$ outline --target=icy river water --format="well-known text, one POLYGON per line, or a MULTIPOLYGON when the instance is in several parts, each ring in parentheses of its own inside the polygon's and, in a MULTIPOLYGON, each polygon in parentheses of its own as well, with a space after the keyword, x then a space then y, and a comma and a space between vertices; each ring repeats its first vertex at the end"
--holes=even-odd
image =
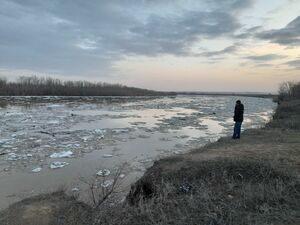
POLYGON ((223 136, 231 135, 233 126, 232 115, 235 101, 239 98, 245 105, 245 120, 243 124, 243 129, 262 127, 270 119, 276 106, 271 99, 247 97, 185 96, 176 97, 144 98, 113 98, 109 100, 96 98, 90 97, 79 101, 75 99, 62 100, 58 97, 52 97, 44 98, 42 102, 36 102, 32 103, 31 98, 24 98, 20 97, 16 99, 4 98, 7 104, 0 109, 0 209, 6 208, 10 204, 35 194, 54 191, 63 185, 68 191, 79 192, 84 192, 82 177, 91 177, 104 171, 108 172, 105 186, 111 185, 110 178, 118 168, 122 168, 120 179, 124 190, 128 190, 129 186, 137 179, 142 176, 145 169, 152 165, 153 161, 171 155, 184 153, 191 149, 202 146, 223 136))

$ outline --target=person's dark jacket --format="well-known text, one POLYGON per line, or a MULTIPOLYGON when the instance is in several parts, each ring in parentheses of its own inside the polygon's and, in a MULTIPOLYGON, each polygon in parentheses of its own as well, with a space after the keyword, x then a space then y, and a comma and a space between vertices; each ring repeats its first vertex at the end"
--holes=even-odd
POLYGON ((243 122, 243 121, 244 105, 240 103, 241 104, 236 104, 234 112, 234 121, 237 122, 243 122))

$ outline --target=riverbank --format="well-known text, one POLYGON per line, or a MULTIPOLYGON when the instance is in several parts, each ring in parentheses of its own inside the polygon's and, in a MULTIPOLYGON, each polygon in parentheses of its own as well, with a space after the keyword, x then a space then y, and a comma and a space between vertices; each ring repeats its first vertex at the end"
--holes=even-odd
POLYGON ((281 103, 278 107, 273 120, 265 128, 248 130, 243 133, 242 140, 233 140, 227 137, 186 154, 157 161, 133 187, 125 202, 117 205, 101 207, 96 210, 82 203, 77 202, 75 197, 67 197, 61 192, 36 197, 19 202, 0 213, 0 224, 109 224, 224 224, 299 224, 300 207, 299 203, 300 145, 300 100, 289 100, 281 103))

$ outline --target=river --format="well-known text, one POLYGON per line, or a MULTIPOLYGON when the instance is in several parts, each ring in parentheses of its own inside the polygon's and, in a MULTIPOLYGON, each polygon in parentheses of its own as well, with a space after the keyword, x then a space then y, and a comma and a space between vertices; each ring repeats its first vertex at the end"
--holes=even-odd
POLYGON ((106 181, 110 180, 116 170, 122 169, 120 179, 121 186, 124 193, 135 180, 142 176, 145 170, 156 160, 171 155, 182 154, 191 149, 200 147, 223 136, 231 135, 233 124, 232 118, 235 101, 240 98, 245 107, 245 118, 242 129, 257 128, 265 125, 271 117, 276 106, 272 99, 265 98, 218 96, 185 96, 150 98, 113 98, 113 101, 79 101, 75 98, 63 101, 58 97, 48 97, 49 102, 32 102, 30 97, 18 97, 19 104, 5 97, 6 104, 0 110, 0 209, 5 208, 10 204, 36 194, 54 191, 63 186, 69 192, 76 192, 80 195, 85 196, 86 189, 81 180, 94 177, 100 169, 106 169, 112 173, 106 177, 106 181))

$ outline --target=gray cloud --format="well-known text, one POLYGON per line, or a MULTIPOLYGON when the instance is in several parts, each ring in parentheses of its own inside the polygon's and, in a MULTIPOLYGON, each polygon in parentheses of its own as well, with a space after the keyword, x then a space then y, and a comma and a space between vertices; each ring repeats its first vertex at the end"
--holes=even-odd
POLYGON ((298 60, 292 60, 285 63, 287 65, 294 68, 295 69, 300 70, 300 59, 296 59, 298 60))
POLYGON ((277 43, 283 45, 293 45, 297 46, 300 45, 300 16, 296 18, 288 24, 284 28, 280 29, 266 30, 268 31, 259 32, 255 34, 255 37, 260 38, 258 39, 268 40, 274 43, 277 43))
POLYGON ((254 36, 254 34, 255 34, 262 30, 262 26, 255 26, 250 28, 249 28, 242 32, 242 33, 234 35, 235 38, 242 39, 246 39, 254 36))
POLYGON ((274 67, 274 65, 272 64, 267 63, 263 63, 261 64, 256 64, 255 67, 274 67))
MULTIPOLYGON (((191 54, 190 49, 194 41, 209 38, 216 38, 224 36, 228 36, 241 27, 236 16, 238 12, 251 6, 254 0, 229 0, 195 1, 190 5, 182 1, 169 1, 147 0, 143 1, 125 0, 106 1, 88 0, 54 0, 50 1, 30 0, 2 0, 0 7, 0 67, 6 68, 38 70, 70 74, 98 74, 100 70, 104 75, 111 70, 111 65, 116 61, 127 55, 137 55, 154 56, 162 54, 168 54, 185 56, 191 54)), ((223 54, 235 51, 235 47, 231 46, 214 54, 223 54)))
POLYGON ((286 57, 287 56, 275 54, 267 54, 265 55, 255 55, 243 57, 246 59, 255 61, 259 62, 266 61, 271 61, 279 59, 282 59, 286 57))
POLYGON ((213 57, 226 54, 230 54, 236 52, 238 50, 238 46, 240 45, 231 45, 233 46, 229 46, 219 51, 209 51, 198 54, 201 56, 209 57, 213 57))

